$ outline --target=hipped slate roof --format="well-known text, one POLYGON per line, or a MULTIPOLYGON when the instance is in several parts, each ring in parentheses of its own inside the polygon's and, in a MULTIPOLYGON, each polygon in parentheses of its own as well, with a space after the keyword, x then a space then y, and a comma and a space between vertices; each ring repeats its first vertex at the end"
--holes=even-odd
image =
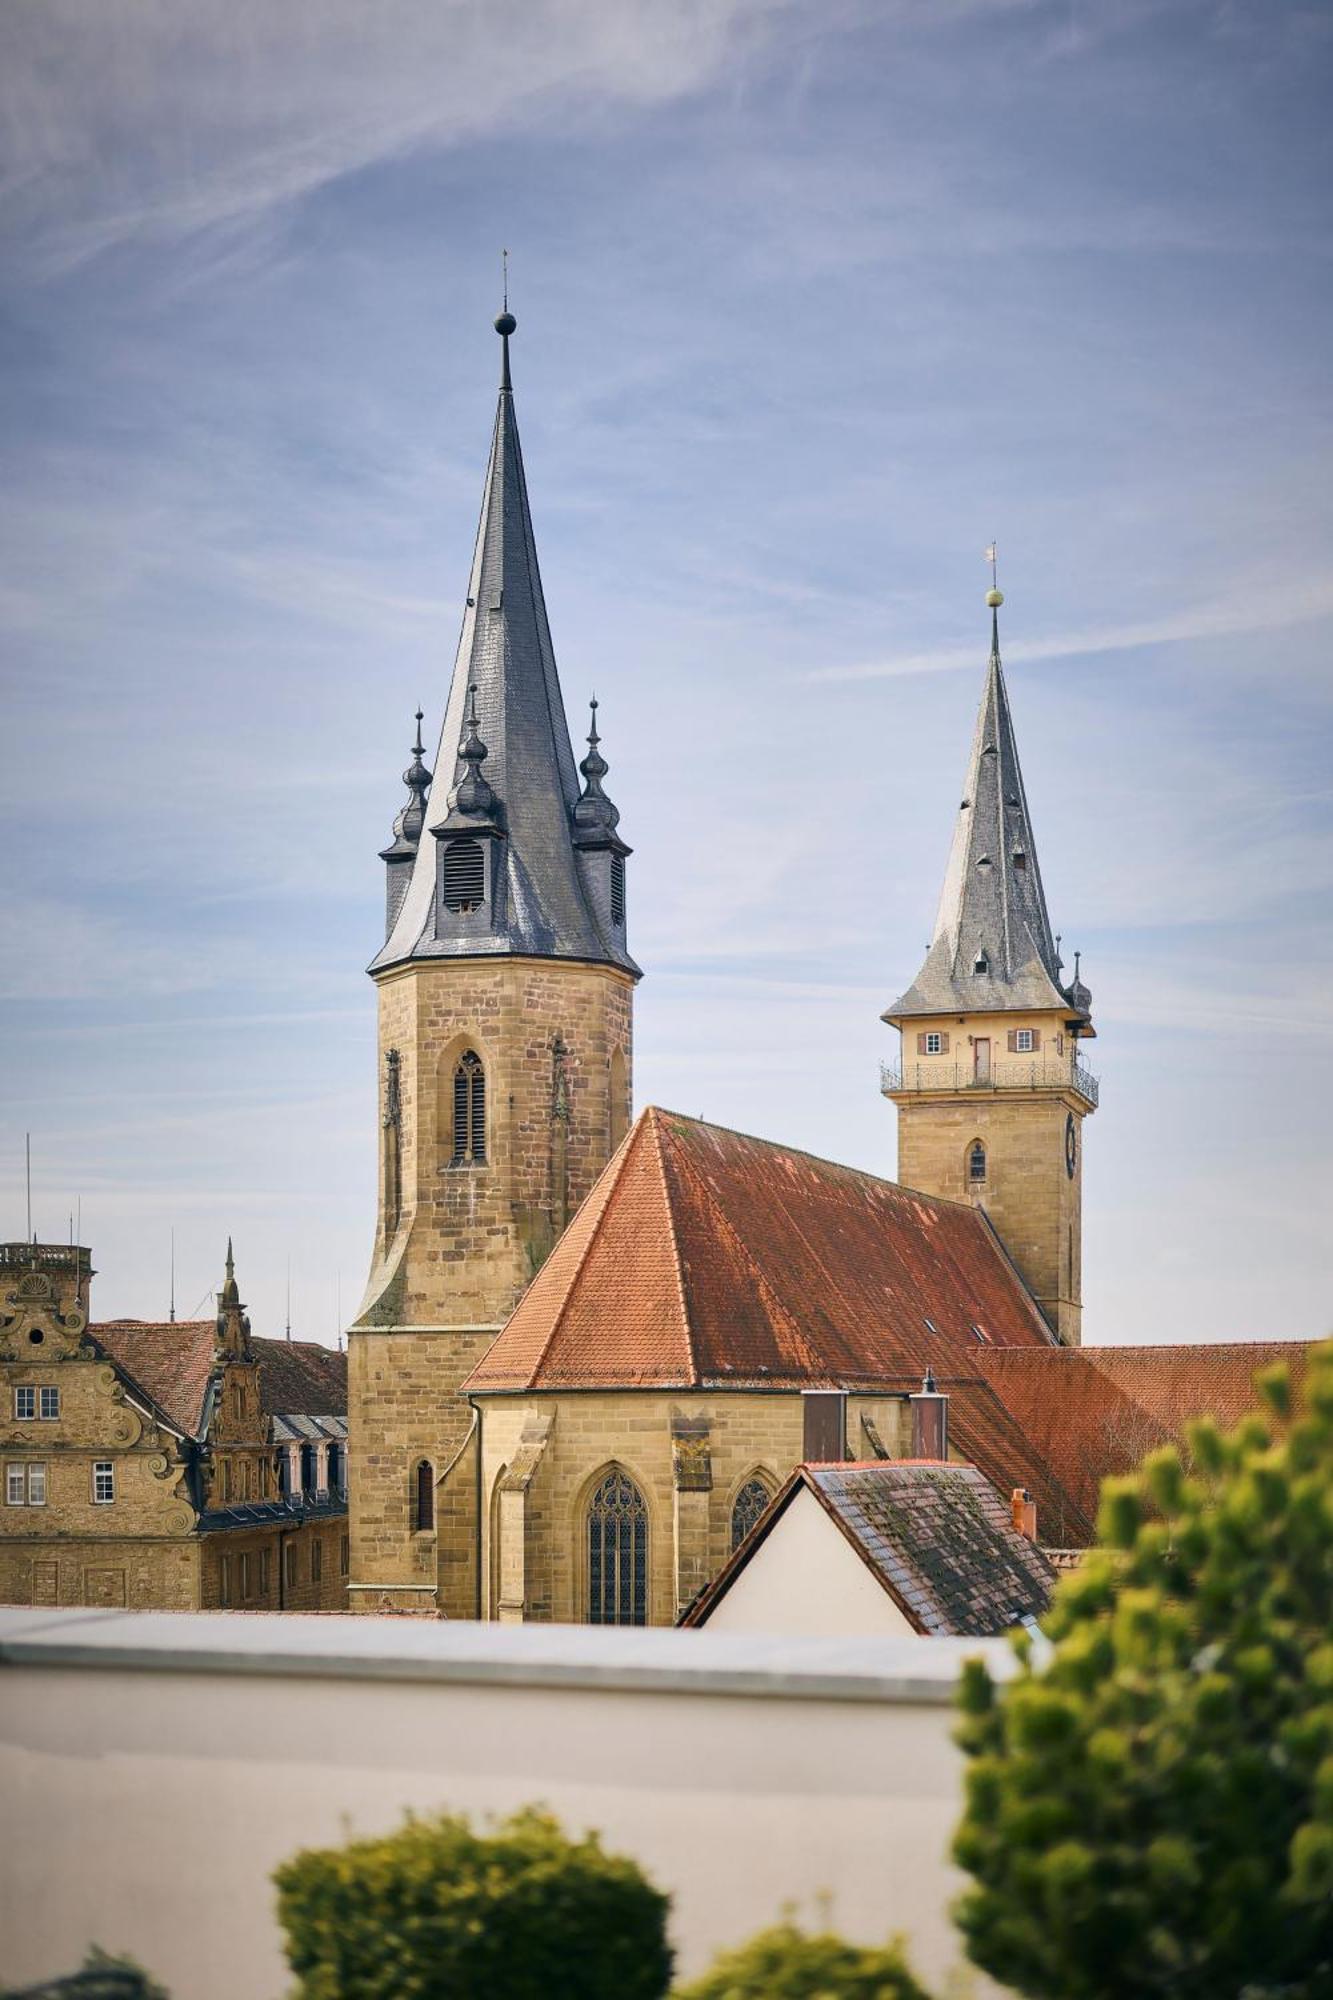
POLYGON ((856 1386, 866 1384, 916 1389, 928 1364, 940 1375, 970 1372, 985 1337, 995 1345, 1043 1349, 1053 1338, 979 1209, 925 1197, 858 1171, 652 1107, 638 1120, 465 1388, 477 1392, 539 1389, 856 1386))
POLYGON ((763 1545, 776 1522, 799 1491, 809 1491, 917 1631, 930 1636, 987 1636, 1002 1633, 1026 1617, 1041 1617, 1048 1605, 1056 1573, 1040 1548, 1014 1529, 1008 1510, 986 1478, 973 1465, 932 1461, 878 1461, 867 1463, 803 1465, 796 1469, 764 1515, 681 1621, 687 1625, 701 1624, 763 1545))
POLYGON ((884 1011, 886 1021, 944 1013, 1068 1008, 1069 1002, 1059 982, 1060 966, 1046 906, 999 649, 997 625, 993 622, 993 642, 931 947, 914 983, 884 1011), (974 970, 984 956, 988 970, 974 970))
POLYGON ((543 595, 510 379, 506 335, 505 361, 464 617, 434 769, 434 782, 410 882, 393 929, 371 967, 372 972, 409 959, 520 954, 615 962, 636 973, 638 968, 616 941, 603 936, 584 890, 572 838, 572 814, 580 793, 543 595), (458 749, 464 738, 470 686, 476 684, 479 736, 487 751, 480 771, 498 801, 507 879, 506 916, 500 927, 435 935, 434 914, 438 842, 431 833, 448 819, 456 787, 466 771, 458 749))
MULTIPOLYGON (((207 1385, 215 1369, 216 1326, 214 1320, 163 1322, 123 1320, 90 1325, 88 1332, 116 1366, 132 1391, 136 1389, 187 1437, 202 1436, 207 1385)), ((265 1414, 345 1415, 347 1407, 347 1356, 312 1343, 254 1337, 251 1344, 254 1359, 259 1362, 260 1402, 265 1414)))

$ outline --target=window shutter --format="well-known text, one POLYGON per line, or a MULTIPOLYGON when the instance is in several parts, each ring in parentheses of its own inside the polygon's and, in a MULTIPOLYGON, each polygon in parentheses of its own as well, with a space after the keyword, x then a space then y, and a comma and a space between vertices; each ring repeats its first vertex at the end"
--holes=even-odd
POLYGON ((950 1035, 946 1032, 941 1034, 941 1053, 946 1055, 949 1051, 950 1045, 950 1035))
POLYGON ((925 1033, 919 1033, 917 1037, 917 1051, 918 1055, 922 1056, 926 1055, 927 1045, 925 1033))
POLYGON ((1017 1031, 1010 1029, 1007 1034, 1007 1048, 1009 1052, 1016 1052, 1017 1046, 1017 1031))
POLYGON ((1035 1028, 1032 1032, 1031 1043, 1033 1053, 1040 1051, 1041 1041, 1041 1031, 1035 1028))

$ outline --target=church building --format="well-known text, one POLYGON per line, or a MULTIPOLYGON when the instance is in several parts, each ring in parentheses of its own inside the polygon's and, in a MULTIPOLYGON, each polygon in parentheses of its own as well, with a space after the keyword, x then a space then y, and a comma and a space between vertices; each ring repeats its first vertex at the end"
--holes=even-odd
POLYGON ((1078 1551, 1093 1538, 1100 1476, 1126 1467, 1204 1410, 1229 1419, 1250 1406, 1253 1369, 1303 1352, 1302 1343, 1081 1348, 1082 1131, 1099 1098, 1082 1046, 1094 1036, 1088 986, 1066 972, 1048 915, 999 648, 1000 591, 991 588, 991 648, 933 940, 919 973, 883 1014, 903 1042, 882 1078, 899 1123, 899 1184, 652 1107, 630 1125, 634 964, 627 943, 626 859, 592 706, 587 752, 576 769, 545 611, 516 424, 506 310, 500 394, 463 622, 432 779, 419 730, 388 847, 386 937, 370 968, 379 999, 379 1206, 370 1281, 349 1340, 351 1607, 468 1618, 666 1625, 684 1616, 800 1464, 909 1459, 924 1378, 949 1403, 949 1451, 1005 1498, 1021 1489, 1047 1548, 1078 1551))

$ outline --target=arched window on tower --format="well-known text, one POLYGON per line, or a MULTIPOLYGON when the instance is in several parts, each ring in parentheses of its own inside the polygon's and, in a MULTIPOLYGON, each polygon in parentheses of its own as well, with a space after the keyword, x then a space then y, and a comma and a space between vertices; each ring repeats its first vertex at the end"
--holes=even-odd
POLYGON ((485 899, 485 858, 481 844, 473 839, 463 838, 449 841, 445 847, 441 863, 441 898, 446 908, 456 913, 469 913, 481 907, 485 899))
POLYGON ((453 1083, 453 1165, 483 1164, 486 1158, 485 1070, 475 1051, 469 1049, 462 1054, 455 1068, 453 1083))
POLYGON ((617 1468, 606 1473, 594 1491, 588 1510, 588 1623, 643 1626, 647 1623, 648 1525, 644 1496, 629 1476, 617 1468))
POLYGON ((772 1496, 764 1481, 756 1476, 746 1481, 740 1489, 733 1505, 731 1519, 731 1549, 737 1548, 765 1511, 772 1496))
POLYGON ((412 1511, 414 1532, 432 1532, 435 1525, 434 1487, 433 1465, 427 1460, 422 1460, 416 1465, 413 1483, 413 1506, 412 1511))
POLYGON ((968 1153, 968 1177, 971 1184, 976 1185, 984 1183, 987 1177, 987 1157, 985 1145, 978 1139, 972 1143, 968 1153))

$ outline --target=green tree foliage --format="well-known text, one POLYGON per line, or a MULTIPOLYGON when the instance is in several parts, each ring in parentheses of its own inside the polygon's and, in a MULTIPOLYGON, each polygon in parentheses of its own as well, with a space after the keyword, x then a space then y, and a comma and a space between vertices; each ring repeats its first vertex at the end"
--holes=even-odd
POLYGON ((1104 1484, 1098 1549, 1060 1585, 1046 1628, 1054 1648, 1045 1663, 1021 1640, 1019 1676, 998 1688, 979 1662, 966 1672, 960 1738, 969 1760, 966 1807, 954 1854, 975 1879, 955 1911, 973 1961, 1010 1987, 1045 2000, 1312 2000, 1333 1993, 1333 1346, 1310 1355, 1302 1407, 1293 1414, 1286 1371, 1275 1368, 1255 1378, 1267 1407, 1224 1437, 1210 1421, 1191 1426, 1187 1462, 1172 1447, 1150 1454, 1137 1475, 1104 1484))
POLYGON ((358 1840, 342 1848, 302 1852, 276 1870, 279 1912, 299 2000, 539 2000, 661 2000, 669 1985, 672 1960, 666 1937, 667 1900, 630 1860, 605 1853, 595 1834, 574 1842, 546 1815, 528 1809, 489 1833, 477 1833, 462 1816, 416 1821, 383 1838, 358 1840))
POLYGON ((759 1933, 738 1949, 722 1954, 702 1978, 675 1990, 674 2000, 929 2000, 911 1974, 896 1940, 885 1947, 857 1947, 830 1933, 807 1934, 788 1921, 759 1933))

